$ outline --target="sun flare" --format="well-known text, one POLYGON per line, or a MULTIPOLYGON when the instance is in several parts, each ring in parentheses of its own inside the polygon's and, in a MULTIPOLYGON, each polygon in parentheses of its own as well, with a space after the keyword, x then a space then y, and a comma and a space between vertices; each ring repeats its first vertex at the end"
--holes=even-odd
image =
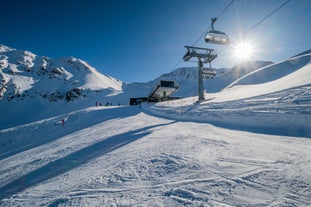
POLYGON ((234 47, 234 51, 233 52, 235 57, 242 61, 246 61, 251 59, 254 53, 254 49, 252 44, 249 42, 240 42, 234 47))

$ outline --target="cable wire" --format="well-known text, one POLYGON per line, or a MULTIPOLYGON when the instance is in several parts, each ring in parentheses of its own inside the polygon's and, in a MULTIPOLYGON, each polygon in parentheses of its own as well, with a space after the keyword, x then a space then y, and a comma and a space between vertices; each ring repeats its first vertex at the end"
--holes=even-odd
POLYGON ((289 0, 287 0, 287 1, 283 3, 283 4, 278 7, 273 11, 265 17, 252 27, 245 32, 244 33, 243 35, 245 35, 256 27, 267 19, 275 13, 284 6, 291 1, 289 0))
MULTIPOLYGON (((217 19, 221 17, 231 5, 234 1, 235 0, 231 0, 231 2, 224 8, 220 14, 216 17, 217 19)), ((193 46, 195 46, 200 40, 209 30, 211 26, 209 26, 200 36, 192 45, 193 46)), ((176 64, 173 69, 177 68, 179 64, 183 61, 182 57, 176 64)))
MULTIPOLYGON (((253 26, 243 33, 243 37, 245 35, 254 29, 259 25, 265 21, 266 20, 283 7, 291 1, 289 0, 287 0, 279 6, 274 10, 267 15, 257 23, 253 26)), ((220 14, 216 17, 217 19, 221 17, 232 4, 234 1, 235 0, 231 0, 231 2, 224 8, 220 14)), ((200 40, 204 35, 205 34, 210 30, 211 26, 209 26, 192 45, 193 46, 195 46, 200 40)), ((174 68, 174 69, 178 67, 178 65, 183 61, 182 57, 176 64, 174 68)), ((224 48, 218 52, 218 54, 222 53, 224 50, 228 48, 229 47, 226 47, 224 48)))
MULTIPOLYGON (((209 26, 200 36, 194 43, 194 44, 191 45, 194 46, 195 46, 206 33, 210 30, 211 26, 209 26)), ((223 10, 216 18, 217 19, 219 19, 231 5, 234 1, 235 0, 231 0, 231 1, 223 10)))
MULTIPOLYGON (((274 10, 267 15, 257 23, 253 26, 243 33, 243 37, 244 36, 252 30, 256 28, 256 27, 262 23, 267 19, 270 17, 279 10, 283 7, 288 3, 291 1, 289 0, 288 0, 282 4, 274 10)), ((218 52, 218 54, 222 53, 226 48, 227 50, 227 47, 224 48, 218 52)))

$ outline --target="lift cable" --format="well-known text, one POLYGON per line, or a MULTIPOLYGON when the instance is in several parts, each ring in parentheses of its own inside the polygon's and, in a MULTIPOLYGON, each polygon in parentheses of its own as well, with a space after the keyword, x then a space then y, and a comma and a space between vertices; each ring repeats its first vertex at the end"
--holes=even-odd
MULTIPOLYGON (((194 43, 192 46, 195 46, 204 35, 210 30, 211 26, 209 26, 200 36, 194 43)), ((216 18, 217 19, 219 19, 231 5, 234 1, 235 0, 231 0, 231 1, 224 9, 216 18)))
MULTIPOLYGON (((289 0, 288 0, 279 6, 274 10, 266 16, 253 26, 247 30, 241 35, 245 36, 248 33, 254 29, 259 25, 269 18, 270 17, 279 10, 283 7, 288 3, 291 1, 289 0)), ((218 54, 222 53, 226 48, 227 50, 227 47, 224 48, 218 52, 218 54)))
POLYGON ((252 27, 245 32, 244 33, 243 35, 245 35, 256 27, 267 19, 275 13, 284 6, 291 1, 289 0, 287 0, 287 1, 283 3, 283 4, 278 7, 273 11, 265 17, 252 27))
MULTIPOLYGON (((200 36, 192 45, 193 46, 195 46, 205 34, 209 31, 211 26, 209 26, 200 36)), ((234 1, 235 0, 231 0, 231 1, 222 11, 216 18, 217 19, 221 17, 231 5, 234 1)), ((182 57, 176 64, 174 67, 175 70, 178 66, 183 60, 182 57)))

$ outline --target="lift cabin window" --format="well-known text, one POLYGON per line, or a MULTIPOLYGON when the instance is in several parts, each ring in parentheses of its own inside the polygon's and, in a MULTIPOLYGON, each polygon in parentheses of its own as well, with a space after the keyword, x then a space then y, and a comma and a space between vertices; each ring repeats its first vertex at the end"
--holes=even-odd
POLYGON ((175 86, 174 81, 161 81, 160 86, 163 87, 174 88, 175 86))
POLYGON ((226 45, 230 43, 230 42, 226 34, 218 31, 213 30, 215 31, 211 31, 206 34, 205 41, 208 43, 222 44, 226 45))

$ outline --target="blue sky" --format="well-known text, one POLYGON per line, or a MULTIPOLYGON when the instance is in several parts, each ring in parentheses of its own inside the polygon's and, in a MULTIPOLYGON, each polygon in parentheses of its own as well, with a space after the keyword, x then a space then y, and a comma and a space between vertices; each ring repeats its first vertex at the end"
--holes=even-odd
MULTIPOLYGON (((190 66, 196 66, 196 63, 181 61, 186 51, 184 45, 193 45, 210 25, 210 18, 219 15, 232 0, 100 0, 0 0, 1 10, 0 27, 0 43, 17 49, 28 50, 38 55, 54 57, 73 56, 85 60, 102 73, 109 75, 126 82, 145 82, 153 79, 164 73, 173 71, 178 63, 177 67, 190 66)), ((254 49, 253 60, 269 60, 277 62, 285 59, 295 54, 311 49, 311 0, 291 0, 288 4, 242 38, 252 42, 254 49)), ((215 24, 215 29, 226 32, 233 43, 239 42, 242 34, 287 0, 235 0, 215 24)), ((196 45, 200 47, 209 47, 221 52, 216 60, 212 63, 212 67, 232 67, 240 61, 232 55, 232 47, 225 48, 208 44, 201 38, 196 45)))

